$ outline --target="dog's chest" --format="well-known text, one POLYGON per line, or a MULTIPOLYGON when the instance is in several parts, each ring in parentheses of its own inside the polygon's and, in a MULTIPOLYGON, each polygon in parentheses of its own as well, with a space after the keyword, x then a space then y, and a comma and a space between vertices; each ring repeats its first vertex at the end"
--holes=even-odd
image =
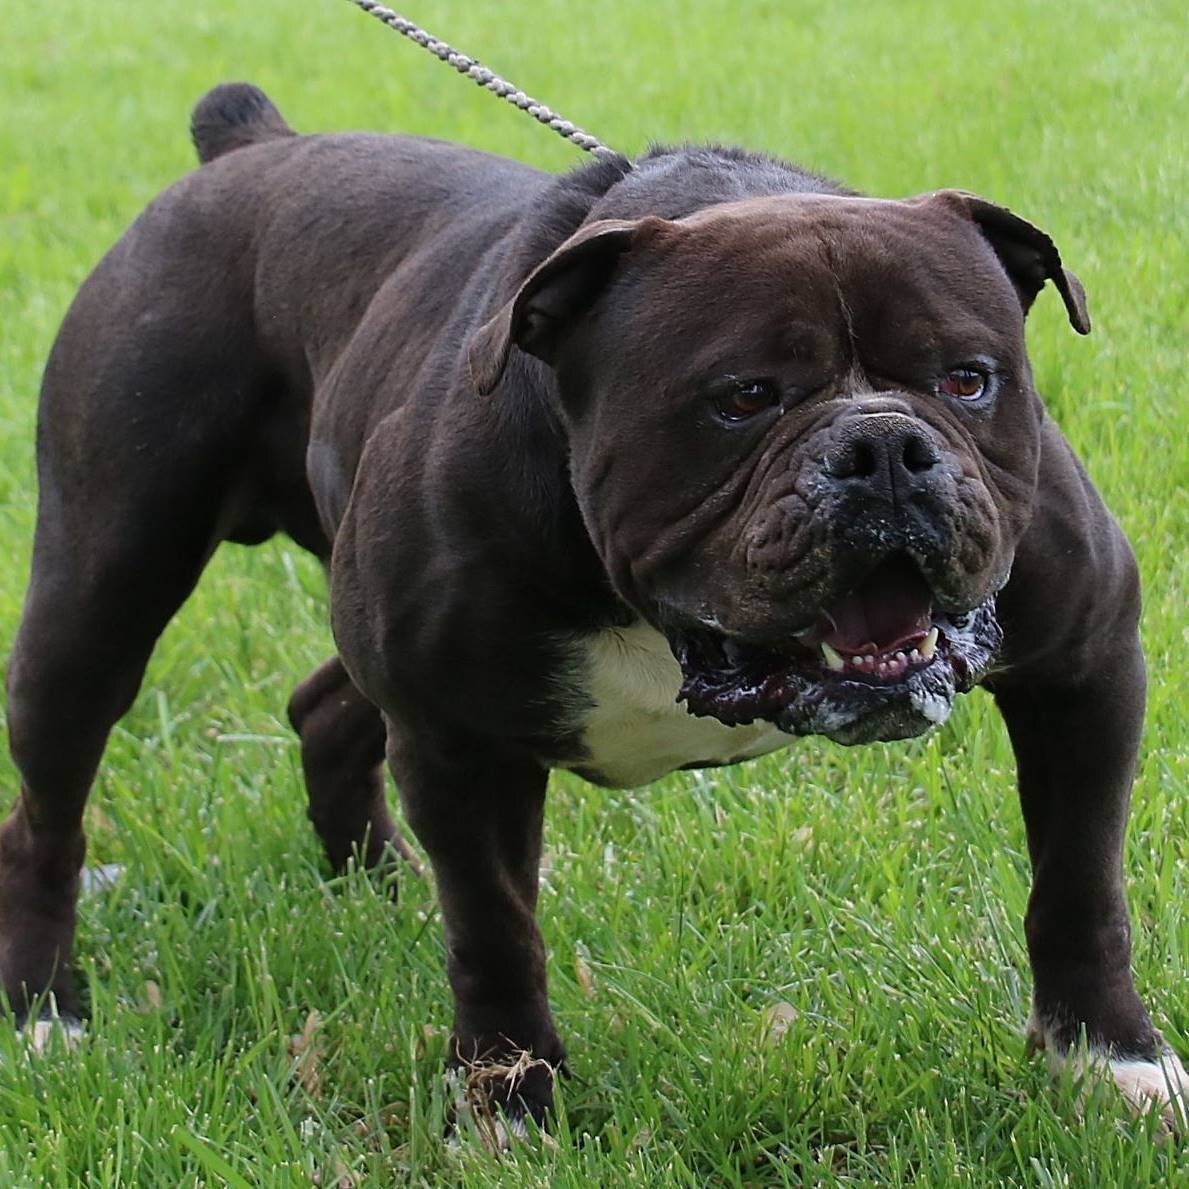
POLYGON ((788 745, 793 739, 769 723, 730 727, 713 719, 692 717, 676 700, 682 673, 666 642, 658 632, 642 622, 626 628, 606 629, 582 641, 581 694, 586 705, 577 722, 587 756, 567 766, 610 787, 633 787, 650 782, 678 768, 717 765, 755 757, 788 745))

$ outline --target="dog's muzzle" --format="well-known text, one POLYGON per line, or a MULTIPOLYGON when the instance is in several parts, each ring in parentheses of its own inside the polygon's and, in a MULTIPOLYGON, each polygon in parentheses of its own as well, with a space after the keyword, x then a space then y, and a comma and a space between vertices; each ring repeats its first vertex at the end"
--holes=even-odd
POLYGON ((693 715, 713 717, 730 726, 765 720, 794 735, 824 735, 845 745, 918 736, 948 719, 956 695, 972 688, 991 666, 1002 639, 992 596, 965 612, 938 608, 932 591, 916 564, 902 552, 880 563, 851 592, 821 608, 814 623, 793 635, 786 647, 756 646, 708 626, 671 629, 667 637, 684 674, 679 696, 693 715))

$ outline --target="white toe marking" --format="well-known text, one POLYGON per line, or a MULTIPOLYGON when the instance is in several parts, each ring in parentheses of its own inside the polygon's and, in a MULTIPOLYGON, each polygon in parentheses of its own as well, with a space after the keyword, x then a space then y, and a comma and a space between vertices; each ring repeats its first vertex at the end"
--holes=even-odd
POLYGON ((23 1033, 32 1051, 40 1054, 52 1049, 56 1036, 67 1051, 74 1050, 81 1041, 83 1032, 82 1025, 77 1021, 54 1018, 40 1018, 24 1026, 23 1033))
POLYGON ((1129 1105, 1140 1115, 1154 1109, 1159 1110, 1164 1130, 1189 1129, 1189 1075, 1179 1057, 1170 1049, 1166 1049, 1156 1060, 1116 1059, 1100 1048, 1065 1050, 1048 1042, 1047 1032, 1033 1013, 1027 1024, 1027 1037, 1031 1046, 1045 1050, 1050 1073, 1060 1078, 1067 1069, 1077 1079, 1108 1074, 1129 1105))
POLYGON ((528 1131, 526 1123, 523 1117, 509 1118, 500 1114, 494 1120, 494 1134, 497 1150, 502 1151, 512 1150, 513 1140, 522 1141, 528 1139, 528 1131))
POLYGON ((81 882, 80 893, 84 896, 91 896, 110 889, 122 880, 125 873, 124 864, 112 863, 93 867, 84 868, 81 874, 81 882))
POLYGON ((1159 1062, 1113 1060, 1109 1062, 1110 1071, 1116 1084, 1128 1102, 1142 1111, 1158 1105, 1168 1125, 1177 1122, 1176 1115, 1179 1111, 1182 1126, 1189 1117, 1189 1074, 1178 1057, 1169 1051, 1161 1055, 1159 1062))

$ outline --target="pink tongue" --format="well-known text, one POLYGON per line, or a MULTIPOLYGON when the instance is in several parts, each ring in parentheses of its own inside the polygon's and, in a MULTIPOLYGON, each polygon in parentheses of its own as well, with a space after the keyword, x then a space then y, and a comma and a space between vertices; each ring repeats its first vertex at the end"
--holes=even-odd
POLYGON ((898 557, 884 562, 855 590, 825 610, 833 626, 824 637, 825 641, 843 654, 884 653, 927 632, 930 626, 931 591, 916 567, 908 558, 898 557))

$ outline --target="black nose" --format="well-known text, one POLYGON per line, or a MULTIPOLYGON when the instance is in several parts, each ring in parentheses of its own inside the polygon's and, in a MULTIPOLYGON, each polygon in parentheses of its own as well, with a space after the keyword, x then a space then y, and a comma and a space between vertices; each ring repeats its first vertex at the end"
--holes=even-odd
POLYGON ((941 462, 940 452, 928 428, 913 418, 900 413, 880 412, 849 417, 839 428, 835 441, 824 458, 824 471, 839 486, 860 487, 893 503, 928 485, 931 475, 941 462))

